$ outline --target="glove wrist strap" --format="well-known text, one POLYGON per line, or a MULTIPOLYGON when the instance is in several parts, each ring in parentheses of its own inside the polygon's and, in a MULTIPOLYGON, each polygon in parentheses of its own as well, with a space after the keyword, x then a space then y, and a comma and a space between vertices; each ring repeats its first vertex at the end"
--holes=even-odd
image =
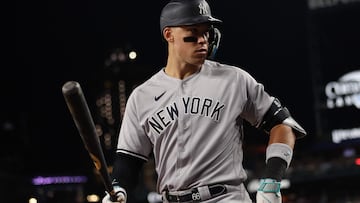
POLYGON ((265 193, 279 193, 280 191, 280 189, 281 183, 275 180, 276 179, 272 179, 266 178, 268 179, 261 179, 260 181, 260 185, 258 189, 258 191, 261 191, 265 193))

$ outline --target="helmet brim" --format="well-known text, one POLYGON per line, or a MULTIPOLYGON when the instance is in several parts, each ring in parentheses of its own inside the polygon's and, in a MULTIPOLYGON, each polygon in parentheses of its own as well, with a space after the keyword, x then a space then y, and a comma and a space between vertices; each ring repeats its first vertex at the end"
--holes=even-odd
POLYGON ((196 16, 198 17, 184 18, 180 20, 177 19, 172 22, 170 21, 163 21, 162 30, 166 27, 175 27, 180 26, 193 25, 207 23, 212 25, 221 24, 222 22, 222 20, 215 18, 211 16, 196 16))

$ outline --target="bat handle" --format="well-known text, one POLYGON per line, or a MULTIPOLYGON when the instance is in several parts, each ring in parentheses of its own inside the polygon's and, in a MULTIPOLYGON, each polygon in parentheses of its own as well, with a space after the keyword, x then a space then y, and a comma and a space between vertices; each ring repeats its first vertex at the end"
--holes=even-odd
POLYGON ((113 202, 118 202, 118 198, 114 189, 114 188, 110 191, 109 196, 110 194, 110 200, 113 202))
POLYGON ((117 201, 117 197, 114 193, 114 195, 110 195, 110 200, 113 202, 117 202, 118 200, 117 201))

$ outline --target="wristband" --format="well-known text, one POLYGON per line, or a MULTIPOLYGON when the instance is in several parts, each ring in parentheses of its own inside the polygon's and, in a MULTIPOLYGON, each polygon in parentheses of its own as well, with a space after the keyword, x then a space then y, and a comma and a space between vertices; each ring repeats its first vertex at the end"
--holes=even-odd
POLYGON ((283 143, 273 143, 269 145, 266 150, 266 164, 270 158, 274 157, 278 157, 286 161, 287 165, 287 169, 289 166, 292 158, 293 152, 292 148, 288 145, 283 143))

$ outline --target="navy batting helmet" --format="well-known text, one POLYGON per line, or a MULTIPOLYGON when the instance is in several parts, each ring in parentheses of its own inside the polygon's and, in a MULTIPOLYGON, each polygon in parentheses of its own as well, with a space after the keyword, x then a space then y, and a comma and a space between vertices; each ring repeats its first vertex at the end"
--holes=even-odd
POLYGON ((160 27, 161 33, 165 27, 171 26, 194 25, 192 24, 208 23, 212 24, 221 23, 222 21, 213 17, 212 17, 210 8, 208 3, 204 0, 172 0, 164 7, 161 13, 160 20, 160 27))

